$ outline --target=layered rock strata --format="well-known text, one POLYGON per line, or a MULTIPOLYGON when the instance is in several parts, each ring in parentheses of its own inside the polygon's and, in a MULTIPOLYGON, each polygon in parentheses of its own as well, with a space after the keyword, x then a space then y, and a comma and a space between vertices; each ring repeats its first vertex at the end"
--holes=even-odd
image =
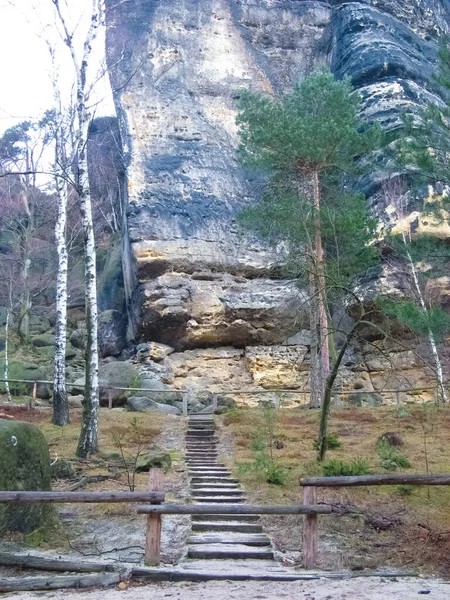
MULTIPOLYGON (((262 181, 240 168, 237 157, 236 101, 242 89, 248 88, 274 95, 290 91, 306 74, 327 64, 338 77, 349 76, 363 97, 364 116, 393 129, 398 123, 400 109, 434 98, 430 77, 436 63, 436 38, 449 30, 450 3, 437 0, 373 0, 365 2, 270 0, 129 0, 124 2, 106 1, 108 66, 119 118, 124 152, 127 160, 128 196, 124 212, 124 275, 129 317, 128 336, 130 340, 163 342, 178 351, 163 360, 181 370, 197 357, 198 363, 190 371, 209 369, 202 352, 214 352, 213 347, 233 346, 238 356, 231 358, 230 378, 243 385, 284 387, 307 385, 307 369, 303 367, 308 348, 298 343, 295 350, 277 350, 307 324, 307 298, 292 282, 279 278, 283 255, 244 235, 236 224, 236 214, 260 195, 262 181)), ((378 191, 385 176, 382 166, 364 182, 375 215, 385 216, 386 202, 378 191)))

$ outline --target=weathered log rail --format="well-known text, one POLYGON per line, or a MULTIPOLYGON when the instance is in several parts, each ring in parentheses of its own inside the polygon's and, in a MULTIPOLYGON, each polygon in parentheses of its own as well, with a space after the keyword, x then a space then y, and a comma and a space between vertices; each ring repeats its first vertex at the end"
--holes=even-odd
MULTIPOLYGON (((367 476, 312 477, 301 480, 300 484, 303 488, 303 498, 304 504, 317 504, 317 488, 321 487, 332 488, 376 486, 385 485, 415 485, 420 486, 441 485, 445 486, 450 485, 450 475, 369 475, 367 476)), ((317 515, 321 513, 310 513, 305 516, 305 521, 303 531, 303 564, 305 568, 311 568, 315 566, 317 562, 318 546, 318 528, 317 515)))
POLYGON ((17 503, 123 503, 139 503, 143 502, 160 503, 165 500, 165 496, 164 492, 82 492, 59 492, 43 491, 39 492, 35 491, 0 491, 0 503, 12 502, 17 503))
MULTIPOLYGON (((379 475, 348 477, 313 477, 302 480, 300 484, 303 489, 303 504, 299 505, 191 504, 182 504, 164 503, 165 497, 163 489, 163 469, 151 469, 149 476, 149 490, 145 492, 66 492, 0 491, 0 503, 10 502, 29 503, 45 502, 54 503, 137 503, 137 513, 147 515, 145 558, 145 565, 156 566, 160 563, 161 529, 161 518, 163 514, 178 515, 204 515, 208 514, 231 515, 304 515, 303 538, 303 567, 310 569, 317 565, 318 543, 318 515, 331 515, 334 511, 330 505, 317 503, 317 487, 332 488, 389 485, 450 485, 450 475, 379 475)), ((23 565, 38 568, 36 561, 24 561, 23 565)), ((0 564, 8 564, 4 556, 0 564)), ((99 565, 95 570, 102 570, 104 565, 99 565)))

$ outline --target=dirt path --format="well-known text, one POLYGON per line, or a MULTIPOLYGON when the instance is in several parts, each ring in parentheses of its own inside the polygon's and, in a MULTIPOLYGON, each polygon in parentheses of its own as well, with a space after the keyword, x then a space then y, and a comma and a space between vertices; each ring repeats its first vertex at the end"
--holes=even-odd
POLYGON ((357 578, 341 581, 326 580, 304 581, 288 583, 256 582, 215 582, 193 583, 186 582, 178 583, 162 583, 130 588, 124 591, 110 589, 85 592, 67 591, 13 594, 7 596, 16 600, 30 600, 40 598, 59 600, 163 600, 171 599, 198 600, 209 598, 216 600, 348 600, 411 600, 425 598, 432 600, 448 600, 450 596, 450 583, 434 580, 427 580, 416 578, 393 580, 378 578, 357 578))

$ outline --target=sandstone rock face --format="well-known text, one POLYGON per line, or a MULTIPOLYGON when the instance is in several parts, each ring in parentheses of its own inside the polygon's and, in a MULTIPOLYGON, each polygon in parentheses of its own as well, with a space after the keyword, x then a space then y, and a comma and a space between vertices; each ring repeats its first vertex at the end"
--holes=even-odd
MULTIPOLYGON (((399 111, 435 97, 429 78, 436 64, 436 37, 448 31, 450 4, 439 0, 296 1, 282 0, 170 0, 130 0, 123 2, 106 0, 107 58, 127 163, 128 193, 123 244, 124 277, 129 317, 128 337, 138 342, 156 342, 170 345, 176 352, 155 363, 150 356, 141 356, 141 366, 151 375, 180 389, 190 383, 211 388, 307 388, 308 339, 295 336, 308 325, 306 296, 292 282, 282 279, 283 248, 273 251, 241 232, 235 220, 238 212, 260 195, 263 182, 254 174, 243 171, 237 159, 236 100, 244 87, 271 94, 290 91, 307 73, 328 64, 337 77, 349 76, 363 98, 364 118, 381 121, 388 130, 399 123, 399 111)), ((373 371, 373 357, 367 365, 349 361, 341 377, 350 390, 364 382, 363 391, 378 392, 383 386, 385 366, 373 371)), ((378 190, 386 175, 382 166, 363 182, 375 215, 385 218, 386 202, 378 190)), ((381 284, 401 292, 406 284, 399 272, 374 273, 373 280, 362 284, 368 295, 381 284)), ((399 370, 419 373, 423 367, 405 367, 408 358, 398 356, 399 370)), ((430 380, 424 371, 418 380, 430 380)))
POLYGON ((99 314, 98 325, 98 337, 100 353, 102 357, 118 355, 124 349, 126 342, 126 325, 124 315, 120 312, 116 310, 105 310, 99 314))

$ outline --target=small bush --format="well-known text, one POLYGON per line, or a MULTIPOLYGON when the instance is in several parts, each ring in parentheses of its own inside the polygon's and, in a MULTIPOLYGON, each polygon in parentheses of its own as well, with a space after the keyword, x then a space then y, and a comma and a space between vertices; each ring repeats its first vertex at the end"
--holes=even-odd
MULTIPOLYGON (((342 443, 335 434, 331 433, 326 435, 325 440, 325 444, 326 450, 336 449, 341 447, 342 443)), ((317 451, 319 448, 319 439, 315 439, 313 443, 313 449, 317 451)))
POLYGON ((396 487, 396 492, 398 495, 405 496, 409 496, 413 494, 414 490, 414 486, 410 485, 400 485, 396 487))
POLYGON ((287 471, 280 465, 273 462, 267 467, 265 480, 267 483, 284 486, 287 483, 288 475, 287 471))
POLYGON ((377 443, 377 450, 381 460, 381 466, 386 470, 390 471, 394 471, 398 468, 410 468, 411 465, 407 457, 403 454, 399 452, 396 448, 391 446, 387 441, 383 440, 383 441, 377 443))
POLYGON ((342 476, 358 476, 370 474, 369 463, 364 459, 354 459, 348 462, 332 459, 322 465, 323 473, 325 477, 342 476))
POLYGON ((237 423, 241 422, 243 416, 244 410, 243 412, 242 408, 237 407, 233 407, 229 409, 224 413, 223 422, 225 426, 227 426, 233 423, 237 423))
POLYGON ((379 437, 376 444, 385 444, 392 447, 398 447, 403 446, 403 441, 398 433, 394 432, 386 432, 379 437))

